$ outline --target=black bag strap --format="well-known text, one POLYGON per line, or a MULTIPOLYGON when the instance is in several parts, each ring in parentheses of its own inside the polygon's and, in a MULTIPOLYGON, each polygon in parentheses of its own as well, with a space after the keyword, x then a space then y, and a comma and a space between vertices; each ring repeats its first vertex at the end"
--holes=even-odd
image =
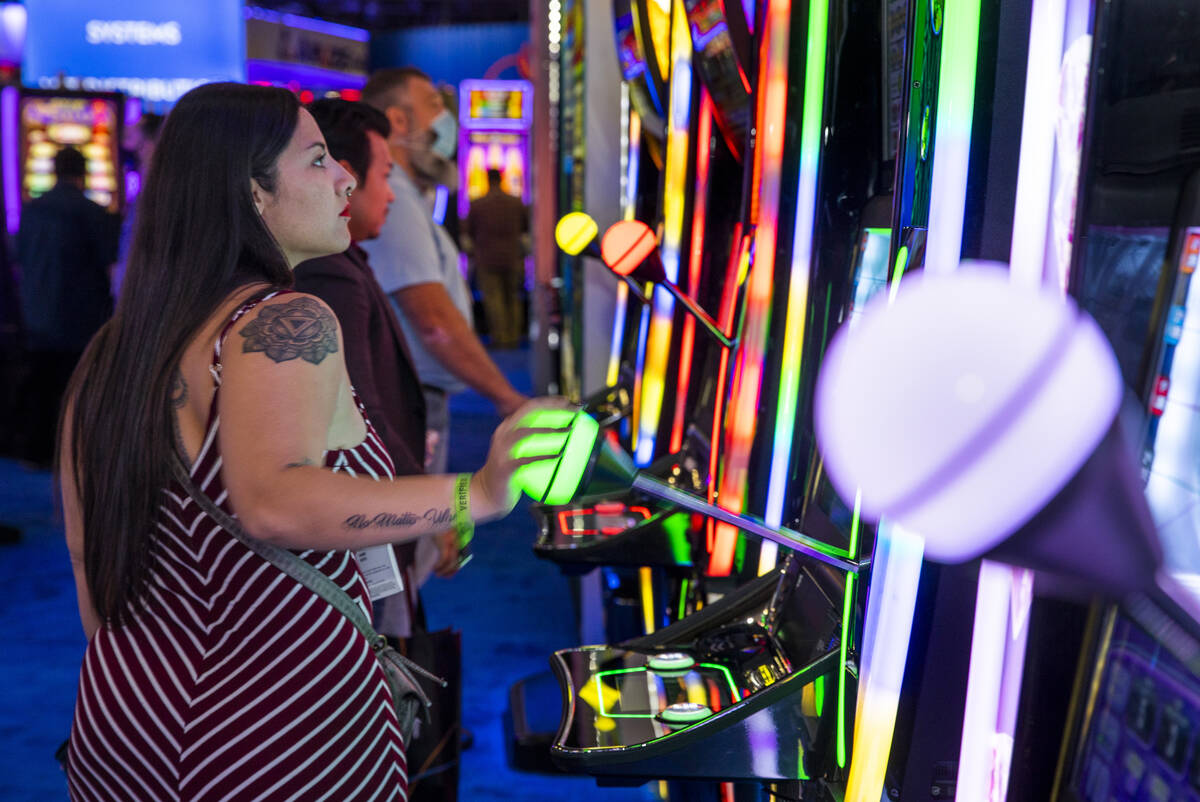
MULTIPOLYGON (((193 500, 222 527, 256 554, 270 562, 287 575, 314 592, 347 618, 365 638, 381 661, 388 661, 418 673, 445 687, 446 682, 389 647, 386 638, 375 631, 364 611, 344 590, 316 568, 289 551, 252 537, 242 529, 239 522, 219 507, 205 494, 196 487, 178 455, 172 453, 172 468, 176 478, 193 500)), ((428 707, 432 703, 419 685, 413 683, 424 705, 428 707)))

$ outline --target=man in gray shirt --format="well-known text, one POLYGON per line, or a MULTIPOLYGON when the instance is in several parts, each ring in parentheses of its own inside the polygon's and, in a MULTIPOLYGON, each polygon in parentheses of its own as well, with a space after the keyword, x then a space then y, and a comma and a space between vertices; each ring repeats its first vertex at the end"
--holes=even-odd
POLYGON ((447 396, 470 387, 493 402, 501 416, 508 415, 528 399, 514 388, 486 352, 472 326, 470 291, 461 272, 458 248, 442 227, 434 222, 424 194, 439 184, 455 187, 458 170, 451 160, 457 143, 456 123, 429 77, 413 67, 383 69, 373 74, 363 91, 363 101, 382 111, 388 118, 392 129, 388 142, 395 167, 389 180, 395 199, 379 238, 363 244, 379 282, 397 310, 425 395, 432 450, 429 472, 440 473, 446 470, 449 421, 447 396))

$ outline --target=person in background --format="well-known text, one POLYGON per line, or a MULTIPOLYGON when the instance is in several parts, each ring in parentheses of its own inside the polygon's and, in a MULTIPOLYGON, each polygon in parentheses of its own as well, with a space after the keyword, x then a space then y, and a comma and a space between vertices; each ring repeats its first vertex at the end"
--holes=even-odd
MULTIPOLYGON (((326 139, 330 154, 357 182, 346 208, 351 244, 346 251, 301 263, 295 270, 295 289, 315 295, 329 305, 341 322, 348 374, 366 413, 392 457, 398 475, 424 474, 425 440, 425 402, 400 324, 388 299, 376 280, 361 244, 378 237, 394 197, 387 178, 393 168, 387 141, 390 126, 384 114, 365 104, 338 99, 323 99, 306 106, 326 139)), ((375 601, 376 630, 395 637, 409 637, 417 610, 417 579, 414 569, 416 543, 396 547, 397 559, 406 583, 403 592, 375 601)), ((453 530, 448 530, 429 546, 436 551, 434 572, 445 577, 454 573, 459 553, 453 530)))
POLYGON ((363 244, 381 286, 390 295, 410 346, 425 395, 432 454, 427 464, 432 472, 446 470, 450 426, 448 396, 469 386, 493 402, 501 415, 507 415, 528 399, 514 388, 488 354, 472 328, 470 292, 459 267, 459 251, 443 228, 434 222, 423 195, 440 184, 456 188, 458 170, 452 159, 456 146, 456 121, 445 109, 444 100, 426 74, 412 67, 384 69, 373 74, 363 89, 363 101, 383 112, 391 125, 389 144, 396 167, 388 179, 396 198, 378 239, 363 244))
MULTIPOLYGON (((122 147, 132 154, 142 182, 144 183, 151 163, 159 132, 164 118, 157 114, 146 112, 141 115, 136 124, 126 129, 122 147)), ((119 300, 121 289, 124 279, 130 246, 137 216, 137 200, 128 207, 121 225, 117 260, 111 273, 111 291, 115 303, 119 300)))
POLYGON ((523 236, 528 232, 528 212, 522 200, 502 190, 502 171, 492 168, 487 170, 488 192, 471 202, 465 230, 471 244, 475 280, 481 293, 492 347, 503 348, 516 348, 522 339, 523 299, 522 294, 525 280, 523 236))
POLYGON ((26 429, 25 459, 41 467, 49 467, 53 460, 58 413, 69 378, 89 340, 113 313, 108 271, 116 256, 118 219, 84 195, 86 160, 79 150, 66 146, 54 156, 56 186, 24 206, 16 239, 16 254, 19 265, 19 296, 28 371, 19 414, 26 429))
POLYGON ((344 802, 406 799, 405 747, 387 678, 367 638, 346 615, 253 547, 264 542, 292 552, 367 610, 369 581, 359 562, 370 549, 433 534, 453 520, 456 526, 507 515, 519 496, 514 448, 535 432, 519 422, 538 409, 565 408, 563 401, 533 401, 497 428, 486 464, 474 475, 394 477, 392 460, 358 404, 345 367, 342 331, 331 309, 316 297, 288 290, 298 263, 347 250, 351 239, 344 207, 356 181, 328 152, 318 125, 287 89, 211 82, 181 96, 163 127, 134 237, 121 309, 91 340, 70 385, 60 441, 59 472, 64 524, 83 628, 87 638, 67 759, 69 791, 72 800, 156 799, 334 799, 344 802))

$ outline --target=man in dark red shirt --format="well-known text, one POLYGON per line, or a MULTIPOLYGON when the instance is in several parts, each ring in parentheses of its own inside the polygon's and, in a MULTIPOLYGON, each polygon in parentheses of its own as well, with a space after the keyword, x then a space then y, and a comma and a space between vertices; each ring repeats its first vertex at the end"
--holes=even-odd
MULTIPOLYGON (((390 453, 399 475, 424 473, 426 446, 425 403, 404 336, 393 310, 358 243, 378 236, 393 197, 387 178, 392 165, 387 142, 389 123, 383 114, 364 104, 328 98, 308 105, 330 148, 327 158, 339 162, 358 182, 349 199, 349 227, 352 243, 346 252, 301 263, 295 270, 295 289, 317 295, 332 308, 341 323, 348 374, 369 419, 390 453)), ((430 549, 430 544, 395 548, 405 584, 405 592, 377 601, 374 621, 381 634, 409 637, 417 610, 416 552, 430 549)), ((457 561, 457 546, 451 533, 437 539, 436 573, 451 574, 457 561)))

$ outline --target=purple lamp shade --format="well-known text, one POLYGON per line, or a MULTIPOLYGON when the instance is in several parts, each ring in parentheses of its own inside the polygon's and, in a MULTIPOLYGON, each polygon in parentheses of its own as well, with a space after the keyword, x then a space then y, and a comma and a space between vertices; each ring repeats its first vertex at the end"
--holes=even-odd
MULTIPOLYGON (((818 440, 830 478, 845 500, 860 492, 863 518, 874 521, 883 515, 926 538, 926 556, 935 561, 960 562, 984 555, 1027 524, 1074 480, 1112 430, 1122 391, 1118 365, 1098 325, 1070 301, 1053 294, 1013 286, 1006 270, 978 265, 967 265, 948 275, 920 274, 905 278, 892 304, 882 294, 866 306, 853 331, 844 325, 831 344, 818 380, 815 417, 818 440)), ((1145 506, 1134 478, 1135 496, 1129 503, 1145 506)), ((1087 544, 1076 530, 1072 544, 1087 544)))

